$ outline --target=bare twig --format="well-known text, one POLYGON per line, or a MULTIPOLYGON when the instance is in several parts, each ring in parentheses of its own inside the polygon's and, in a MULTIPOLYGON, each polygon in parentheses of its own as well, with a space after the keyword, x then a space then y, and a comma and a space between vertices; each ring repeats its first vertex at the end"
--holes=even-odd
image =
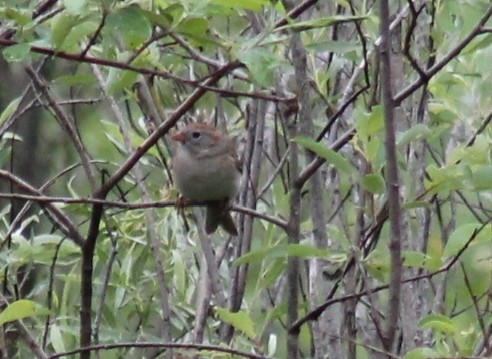
MULTIPOLYGON (((331 305, 349 300, 366 296, 372 293, 376 293, 389 288, 389 284, 386 284, 365 290, 358 293, 349 294, 341 297, 328 300, 312 310, 303 317, 298 319, 289 330, 300 330, 300 326, 311 320, 316 320, 323 311, 331 305)), ((449 262, 436 271, 422 274, 402 280, 400 284, 404 284, 431 278, 439 274, 449 271, 459 259, 478 235, 492 220, 490 217, 489 220, 481 225, 481 227, 476 229, 464 245, 455 256, 450 259, 449 262)))
MULTIPOLYGON (((61 197, 43 196, 42 194, 36 195, 31 195, 16 193, 0 193, 0 198, 13 199, 18 199, 46 204, 53 203, 76 204, 93 204, 91 205, 98 204, 108 207, 119 208, 129 210, 140 210, 150 208, 159 208, 172 207, 176 206, 176 200, 164 201, 151 201, 139 203, 132 203, 109 200, 93 198, 79 198, 61 197)), ((266 221, 276 225, 283 229, 287 229, 287 222, 283 220, 255 210, 237 205, 232 205, 231 210, 239 213, 243 213, 266 221)), ((190 201, 185 204, 187 206, 203 206, 207 203, 194 201, 190 201)), ((0 171, 0 177, 2 177, 2 171, 0 171)))
POLYGON ((429 79, 436 74, 442 69, 451 61, 456 58, 467 45, 479 35, 482 34, 482 29, 492 15, 492 5, 490 5, 476 25, 465 38, 452 49, 429 69, 425 71, 425 76, 421 77, 394 96, 394 105, 397 106, 405 99, 422 86, 426 82, 423 80, 429 79))
POLYGON ((91 47, 95 44, 101 32, 105 25, 106 20, 108 13, 104 2, 101 2, 102 10, 102 15, 101 20, 96 30, 92 36, 82 52, 81 51, 80 55, 82 58, 86 56, 91 47))
POLYGON ((381 37, 380 56, 382 60, 381 82, 385 130, 386 172, 386 190, 389 209, 389 217, 391 234, 390 238, 389 247, 391 260, 390 277, 389 306, 387 319, 387 330, 382 344, 388 352, 392 352, 392 348, 399 323, 400 299, 400 293, 402 270, 401 243, 402 238, 401 233, 401 212, 399 178, 397 165, 394 114, 394 104, 392 100, 392 74, 390 48, 389 11, 389 7, 388 0, 381 0, 380 5, 380 33, 381 37))
POLYGON ((269 359, 267 357, 260 355, 245 352, 220 346, 196 344, 161 343, 143 342, 136 342, 134 343, 122 343, 112 344, 96 345, 77 349, 61 353, 58 353, 46 358, 49 359, 54 359, 69 356, 80 353, 83 351, 109 350, 125 348, 152 348, 175 349, 199 351, 214 351, 214 352, 231 354, 236 356, 253 359, 269 359))
POLYGON ((46 83, 32 67, 26 67, 26 70, 35 86, 46 98, 50 106, 54 113, 56 118, 60 125, 70 138, 82 162, 86 174, 93 189, 96 186, 94 173, 90 164, 90 159, 87 151, 83 144, 81 139, 74 126, 73 120, 68 117, 58 104, 53 95, 50 89, 46 83))
MULTIPOLYGON (((43 206, 48 212, 52 214, 57 221, 61 231, 70 238, 78 245, 82 247, 84 244, 84 239, 78 231, 77 227, 69 218, 65 213, 55 206, 50 202, 43 202, 43 206)), ((14 175, 8 171, 0 170, 0 178, 4 178, 16 184, 20 189, 25 191, 35 196, 44 197, 43 193, 38 190, 14 175)), ((6 194, 5 198, 10 197, 10 194, 6 194)))
POLYGON ((491 353, 492 349, 488 339, 490 335, 489 328, 484 321, 484 313, 480 312, 479 304, 476 296, 473 292, 472 286, 470 282, 469 277, 466 271, 464 264, 460 261, 460 265, 463 273, 464 281, 470 295, 478 322, 483 335, 484 340, 483 344, 486 352, 491 353))

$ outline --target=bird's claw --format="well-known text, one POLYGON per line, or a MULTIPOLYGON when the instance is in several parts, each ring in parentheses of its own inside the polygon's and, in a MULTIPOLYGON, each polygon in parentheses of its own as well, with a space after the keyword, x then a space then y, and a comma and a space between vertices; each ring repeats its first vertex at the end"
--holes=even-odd
POLYGON ((179 196, 176 201, 176 206, 179 210, 183 210, 186 205, 186 200, 183 196, 179 196))

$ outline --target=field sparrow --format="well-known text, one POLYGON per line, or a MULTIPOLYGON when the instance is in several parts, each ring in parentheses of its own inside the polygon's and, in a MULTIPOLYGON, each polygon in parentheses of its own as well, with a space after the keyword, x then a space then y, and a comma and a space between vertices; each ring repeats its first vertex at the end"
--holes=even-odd
POLYGON ((229 233, 233 235, 239 234, 229 211, 230 202, 235 196, 239 188, 241 175, 235 152, 233 141, 225 134, 219 130, 209 125, 198 123, 188 125, 172 136, 173 140, 179 142, 173 161, 173 172, 177 188, 183 197, 190 200, 206 202, 207 207, 205 229, 207 234, 214 233, 219 225, 229 233))

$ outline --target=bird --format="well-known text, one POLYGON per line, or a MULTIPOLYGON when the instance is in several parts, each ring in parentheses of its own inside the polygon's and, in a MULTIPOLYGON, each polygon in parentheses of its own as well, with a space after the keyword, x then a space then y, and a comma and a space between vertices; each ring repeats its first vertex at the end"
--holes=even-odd
POLYGON ((238 232, 230 212, 230 205, 239 190, 241 178, 240 165, 236 155, 234 141, 226 134, 213 126, 203 123, 190 123, 172 135, 171 139, 178 142, 172 163, 172 171, 176 186, 183 199, 193 201, 204 202, 206 206, 205 232, 209 234, 214 233, 220 225, 229 234, 237 236, 238 232))

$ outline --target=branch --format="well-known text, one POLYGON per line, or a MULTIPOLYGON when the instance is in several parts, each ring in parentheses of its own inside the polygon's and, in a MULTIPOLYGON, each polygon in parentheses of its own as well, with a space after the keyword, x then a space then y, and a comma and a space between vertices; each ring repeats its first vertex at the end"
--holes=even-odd
POLYGON ((190 344, 164 343, 140 342, 138 343, 123 343, 99 345, 90 346, 52 355, 47 359, 54 359, 72 355, 80 353, 85 350, 89 351, 104 350, 110 350, 122 348, 162 348, 205 351, 213 351, 221 353, 225 353, 235 355, 246 358, 255 359, 269 359, 267 357, 260 355, 244 352, 237 350, 219 346, 212 345, 190 344))
MULTIPOLYGON (((33 52, 50 56, 83 63, 94 64, 125 70, 131 71, 146 75, 151 75, 180 82, 191 85, 197 85, 196 81, 186 79, 175 76, 170 73, 165 71, 146 68, 139 68, 126 63, 89 56, 84 56, 80 53, 69 53, 49 48, 37 46, 31 46, 30 49, 33 52)), ((0 46, 6 47, 20 44, 16 41, 0 38, 0 46)))
POLYGON ((73 124, 73 119, 68 117, 58 104, 47 84, 32 67, 28 66, 26 70, 35 86, 44 96, 47 100, 50 107, 54 111, 55 118, 71 140, 80 158, 85 171, 93 190, 96 184, 93 171, 90 165, 90 159, 88 154, 76 129, 73 124))
POLYGON ((398 93, 393 100, 396 107, 405 99, 418 89, 425 84, 425 80, 427 81, 442 69, 462 51, 477 35, 483 34, 483 28, 484 26, 492 15, 492 4, 490 6, 477 24, 465 38, 454 48, 447 53, 444 57, 428 70, 424 72, 425 76, 421 76, 413 83, 398 93))
POLYGON ((307 10, 313 6, 319 1, 317 0, 306 0, 306 1, 293 8, 288 13, 284 18, 280 20, 275 23, 274 28, 279 28, 279 27, 287 25, 291 20, 296 18, 298 17, 307 10))
MULTIPOLYGON (((38 202, 42 204, 56 203, 73 204, 99 204, 104 206, 129 210, 140 210, 150 208, 163 208, 176 206, 176 200, 166 201, 151 201, 139 203, 132 203, 101 199, 93 198, 81 198, 59 197, 45 196, 41 194, 37 195, 30 195, 18 193, 0 193, 0 198, 11 199, 19 199, 27 201, 38 202)), ((239 213, 243 213, 250 216, 261 219, 276 225, 285 230, 287 227, 287 222, 279 218, 274 217, 267 214, 256 211, 250 208, 244 207, 237 205, 232 205, 231 210, 239 213)), ((207 203, 195 201, 187 201, 184 205, 188 207, 195 206, 203 206, 207 203)), ((4 171, 0 171, 0 178, 2 175, 4 171)))
MULTIPOLYGON (((305 183, 312 175, 312 174, 318 170, 326 161, 327 160, 321 157, 316 157, 313 161, 309 163, 306 167, 299 175, 295 181, 295 186, 301 188, 305 183)), ((339 150, 346 144, 355 136, 356 132, 355 128, 353 127, 348 130, 334 143, 330 147, 330 149, 337 151, 339 150)))
MULTIPOLYGON (((328 300, 312 310, 303 317, 298 319, 288 331, 300 330, 301 326, 311 320, 315 320, 330 306, 336 303, 340 303, 349 300, 361 298, 368 295, 376 293, 389 288, 388 284, 378 286, 371 289, 368 289, 358 293, 349 294, 341 297, 328 300)), ((492 216, 487 222, 483 223, 481 227, 475 230, 465 244, 453 258, 445 265, 439 269, 433 272, 419 275, 402 280, 400 284, 404 284, 425 279, 429 279, 441 273, 448 271, 458 260, 481 231, 492 221, 492 216)))
POLYGON ((391 40, 389 26, 389 7, 388 0, 382 0, 380 4, 380 33, 381 38, 380 55, 382 62, 381 82, 385 130, 386 170, 386 190, 389 209, 390 233, 390 238, 389 247, 391 260, 390 265, 390 279, 389 302, 387 321, 387 329, 382 342, 383 345, 388 352, 391 352, 399 322, 400 299, 402 268, 401 245, 402 238, 400 225, 401 223, 401 212, 399 178, 397 163, 395 132, 394 104, 392 100, 392 73, 390 47, 391 40))
MULTIPOLYGON (((63 213, 60 209, 49 202, 42 202, 43 206, 58 222, 61 231, 70 238, 78 245, 81 247, 83 246, 85 241, 78 231, 77 227, 74 224, 65 213, 63 213)), ((10 181, 15 183, 19 188, 28 192, 35 196, 31 197, 44 197, 43 193, 9 172, 8 171, 0 170, 0 178, 4 178, 10 181)), ((5 194, 4 198, 15 198, 10 194, 5 194)), ((20 198, 27 195, 19 195, 19 199, 20 198)))

